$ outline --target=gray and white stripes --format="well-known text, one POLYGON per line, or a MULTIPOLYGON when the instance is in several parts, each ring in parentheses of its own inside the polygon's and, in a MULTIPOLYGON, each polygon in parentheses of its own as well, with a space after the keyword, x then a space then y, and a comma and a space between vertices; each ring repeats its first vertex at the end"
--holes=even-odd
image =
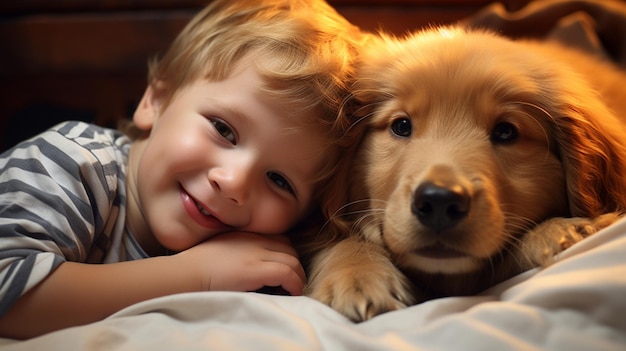
POLYGON ((30 288, 44 279, 60 264, 65 261, 92 263, 109 263, 148 257, 125 229, 125 173, 130 140, 117 131, 81 122, 65 122, 31 139, 21 143, 0 156, 0 315, 6 312, 13 303, 30 288))

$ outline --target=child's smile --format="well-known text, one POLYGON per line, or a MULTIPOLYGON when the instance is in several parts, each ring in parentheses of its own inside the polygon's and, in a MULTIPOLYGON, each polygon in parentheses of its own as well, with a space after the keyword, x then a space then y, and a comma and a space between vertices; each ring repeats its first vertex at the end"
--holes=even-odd
POLYGON ((181 187, 181 200, 186 211, 189 216, 196 222, 200 225, 206 228, 211 230, 215 230, 224 231, 230 228, 230 227, 222 222, 205 208, 201 203, 197 201, 181 187))

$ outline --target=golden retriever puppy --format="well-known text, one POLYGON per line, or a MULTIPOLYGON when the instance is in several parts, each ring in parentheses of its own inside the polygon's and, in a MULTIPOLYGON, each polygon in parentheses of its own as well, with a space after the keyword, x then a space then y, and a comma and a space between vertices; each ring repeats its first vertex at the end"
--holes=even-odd
POLYGON ((349 213, 352 227, 345 239, 321 251, 312 261, 306 293, 340 311, 356 322, 388 311, 436 297, 474 294, 523 271, 549 263, 554 255, 588 235, 616 221, 626 206, 626 129, 615 116, 626 116, 625 75, 609 64, 554 44, 526 41, 515 42, 487 32, 447 27, 426 30, 402 39, 382 35, 365 51, 354 89, 354 131, 364 134, 351 168, 349 213))

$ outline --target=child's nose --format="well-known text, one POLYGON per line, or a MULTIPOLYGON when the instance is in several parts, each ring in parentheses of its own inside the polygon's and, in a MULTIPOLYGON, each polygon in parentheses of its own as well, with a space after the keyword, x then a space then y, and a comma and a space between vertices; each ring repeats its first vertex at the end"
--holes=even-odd
POLYGON ((216 168, 212 168, 209 172, 209 181, 219 194, 231 200, 239 205, 243 205, 248 199, 248 191, 250 184, 250 170, 245 167, 218 167, 216 168))

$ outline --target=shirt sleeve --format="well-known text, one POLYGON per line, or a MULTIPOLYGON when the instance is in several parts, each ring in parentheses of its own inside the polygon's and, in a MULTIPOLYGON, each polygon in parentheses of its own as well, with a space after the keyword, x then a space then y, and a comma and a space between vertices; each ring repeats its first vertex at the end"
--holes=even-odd
MULTIPOLYGON (((76 138, 68 138, 68 133, 76 133, 77 127, 84 134, 86 124, 70 123, 44 133, 20 144, 0 156, 0 315, 4 314, 20 296, 45 278, 64 261, 85 262, 96 236, 101 230, 113 197, 109 176, 117 173, 106 170, 111 163, 106 163, 96 154, 108 145, 95 141, 77 142, 76 138)), ((83 136, 82 141, 90 139, 83 136)))

